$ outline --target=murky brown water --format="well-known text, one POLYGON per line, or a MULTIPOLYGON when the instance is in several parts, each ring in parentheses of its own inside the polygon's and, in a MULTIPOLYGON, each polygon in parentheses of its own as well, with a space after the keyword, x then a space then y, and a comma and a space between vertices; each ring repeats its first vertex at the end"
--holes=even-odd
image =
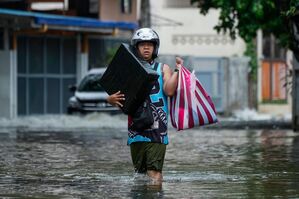
POLYGON ((253 131, 247 130, 209 130, 199 129, 180 132, 170 131, 170 143, 167 150, 164 168, 164 181, 162 187, 151 185, 144 176, 134 175, 129 153, 129 149, 126 145, 126 131, 117 129, 103 129, 98 131, 76 132, 16 132, 0 133, 0 197, 5 198, 299 198, 299 135, 287 130, 257 130, 253 131))

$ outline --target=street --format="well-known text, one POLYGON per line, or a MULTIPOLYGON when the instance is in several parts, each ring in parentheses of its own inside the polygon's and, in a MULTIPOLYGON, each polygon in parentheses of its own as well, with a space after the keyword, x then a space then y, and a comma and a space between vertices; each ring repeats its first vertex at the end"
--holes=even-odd
POLYGON ((161 188, 153 186, 145 176, 134 174, 129 149, 126 144, 127 136, 124 117, 120 115, 111 116, 107 115, 91 115, 81 118, 81 123, 74 124, 77 130, 70 125, 75 119, 71 118, 62 122, 66 126, 55 126, 55 119, 48 123, 44 122, 45 127, 33 123, 31 129, 19 127, 17 131, 7 127, 0 130, 1 141, 0 162, 1 169, 0 182, 1 197, 25 198, 29 196, 35 198, 137 198, 141 196, 146 198, 247 198, 270 197, 295 198, 299 196, 298 186, 299 172, 299 135, 288 129, 216 129, 200 128, 177 132, 173 129, 169 130, 170 142, 167 150, 164 167, 164 180, 161 188), (114 121, 119 121, 119 127, 112 125, 114 121), (97 127, 95 125, 94 121, 98 121, 97 127), (99 122, 105 118, 105 122, 99 122), (53 130, 51 131, 50 122, 53 130))

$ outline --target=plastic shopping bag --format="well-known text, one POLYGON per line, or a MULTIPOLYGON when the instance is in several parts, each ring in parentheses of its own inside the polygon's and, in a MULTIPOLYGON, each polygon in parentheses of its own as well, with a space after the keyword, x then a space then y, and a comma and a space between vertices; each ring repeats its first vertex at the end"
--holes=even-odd
POLYGON ((210 97, 196 77, 194 73, 192 73, 186 68, 183 65, 179 71, 179 75, 178 86, 176 93, 170 100, 170 114, 172 126, 178 130, 188 129, 197 126, 201 126, 218 122, 216 114, 215 107, 210 97))

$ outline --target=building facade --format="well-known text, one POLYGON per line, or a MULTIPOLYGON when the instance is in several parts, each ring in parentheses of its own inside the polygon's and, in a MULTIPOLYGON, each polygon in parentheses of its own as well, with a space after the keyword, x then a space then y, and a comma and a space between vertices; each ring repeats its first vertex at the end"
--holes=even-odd
MULTIPOLYGON (((195 70, 199 78, 212 96, 218 111, 229 114, 235 110, 249 108, 249 102, 252 89, 248 82, 249 67, 248 64, 249 59, 243 56, 246 49, 246 43, 239 37, 234 40, 231 39, 228 34, 217 33, 214 27, 218 22, 219 10, 209 10, 208 14, 204 16, 200 14, 196 4, 191 5, 189 0, 169 0, 155 1, 151 0, 151 6, 150 10, 152 27, 159 33, 161 41, 160 54, 168 57, 163 60, 174 65, 174 57, 177 55, 185 57, 186 65, 195 70)), ((285 50, 279 47, 277 40, 273 36, 260 34, 260 30, 257 39, 258 64, 259 64, 257 83, 257 99, 257 111, 276 115, 291 114, 291 99, 289 82, 291 82, 289 73, 292 68, 292 55, 285 50)))
POLYGON ((131 0, 129 5, 124 1, 95 1, 61 0, 53 1, 23 0, 25 1, 0 2, 0 99, 1 105, 0 117, 5 117, 12 118, 24 115, 53 114, 61 114, 66 112, 66 104, 71 94, 68 89, 69 86, 78 83, 90 68, 106 66, 105 55, 110 48, 117 46, 120 42, 128 40, 131 36, 133 31, 138 27, 137 10, 137 1, 131 0), (52 5, 57 3, 63 5, 59 8, 52 5), (51 5, 42 5, 45 3, 50 3, 51 5), (109 12, 104 14, 104 10, 109 12), (51 7, 51 9, 45 9, 51 7))
POLYGON ((243 81, 248 79, 248 58, 243 56, 246 47, 244 42, 239 38, 232 40, 228 34, 217 34, 214 27, 218 22, 219 11, 215 10, 211 10, 206 16, 201 15, 196 5, 191 5, 189 0, 165 0, 161 1, 151 1, 151 6, 150 10, 152 27, 157 31, 160 37, 160 59, 173 67, 175 63, 175 56, 182 56, 185 60, 185 65, 196 72, 195 73, 212 98, 218 113, 231 114, 234 110, 243 109, 248 107, 248 81, 243 81))

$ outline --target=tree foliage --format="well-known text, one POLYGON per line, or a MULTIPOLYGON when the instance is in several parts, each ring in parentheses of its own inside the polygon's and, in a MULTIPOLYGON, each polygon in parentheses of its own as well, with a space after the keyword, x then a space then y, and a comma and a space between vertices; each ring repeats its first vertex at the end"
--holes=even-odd
POLYGON ((219 17, 218 24, 214 27, 218 33, 228 33, 232 39, 235 39, 238 34, 247 43, 246 47, 245 55, 250 57, 251 59, 249 64, 251 69, 250 77, 254 82, 257 77, 257 70, 256 49, 253 40, 256 36, 257 30, 261 29, 264 34, 274 34, 280 43, 281 46, 293 50, 295 56, 299 61, 299 14, 298 10, 299 6, 299 0, 191 0, 191 4, 197 3, 200 13, 206 15, 210 9, 219 9, 220 13, 219 17))
POLYGON ((279 40, 281 45, 285 47, 292 47, 292 32, 290 29, 290 20, 296 13, 296 9, 299 4, 299 0, 191 0, 191 3, 197 3, 200 11, 203 15, 207 14, 210 9, 220 9, 219 23, 215 27, 218 33, 221 32, 228 33, 234 39, 237 34, 244 39, 246 43, 250 42, 256 35, 256 31, 261 28, 266 33, 273 33, 279 40))

